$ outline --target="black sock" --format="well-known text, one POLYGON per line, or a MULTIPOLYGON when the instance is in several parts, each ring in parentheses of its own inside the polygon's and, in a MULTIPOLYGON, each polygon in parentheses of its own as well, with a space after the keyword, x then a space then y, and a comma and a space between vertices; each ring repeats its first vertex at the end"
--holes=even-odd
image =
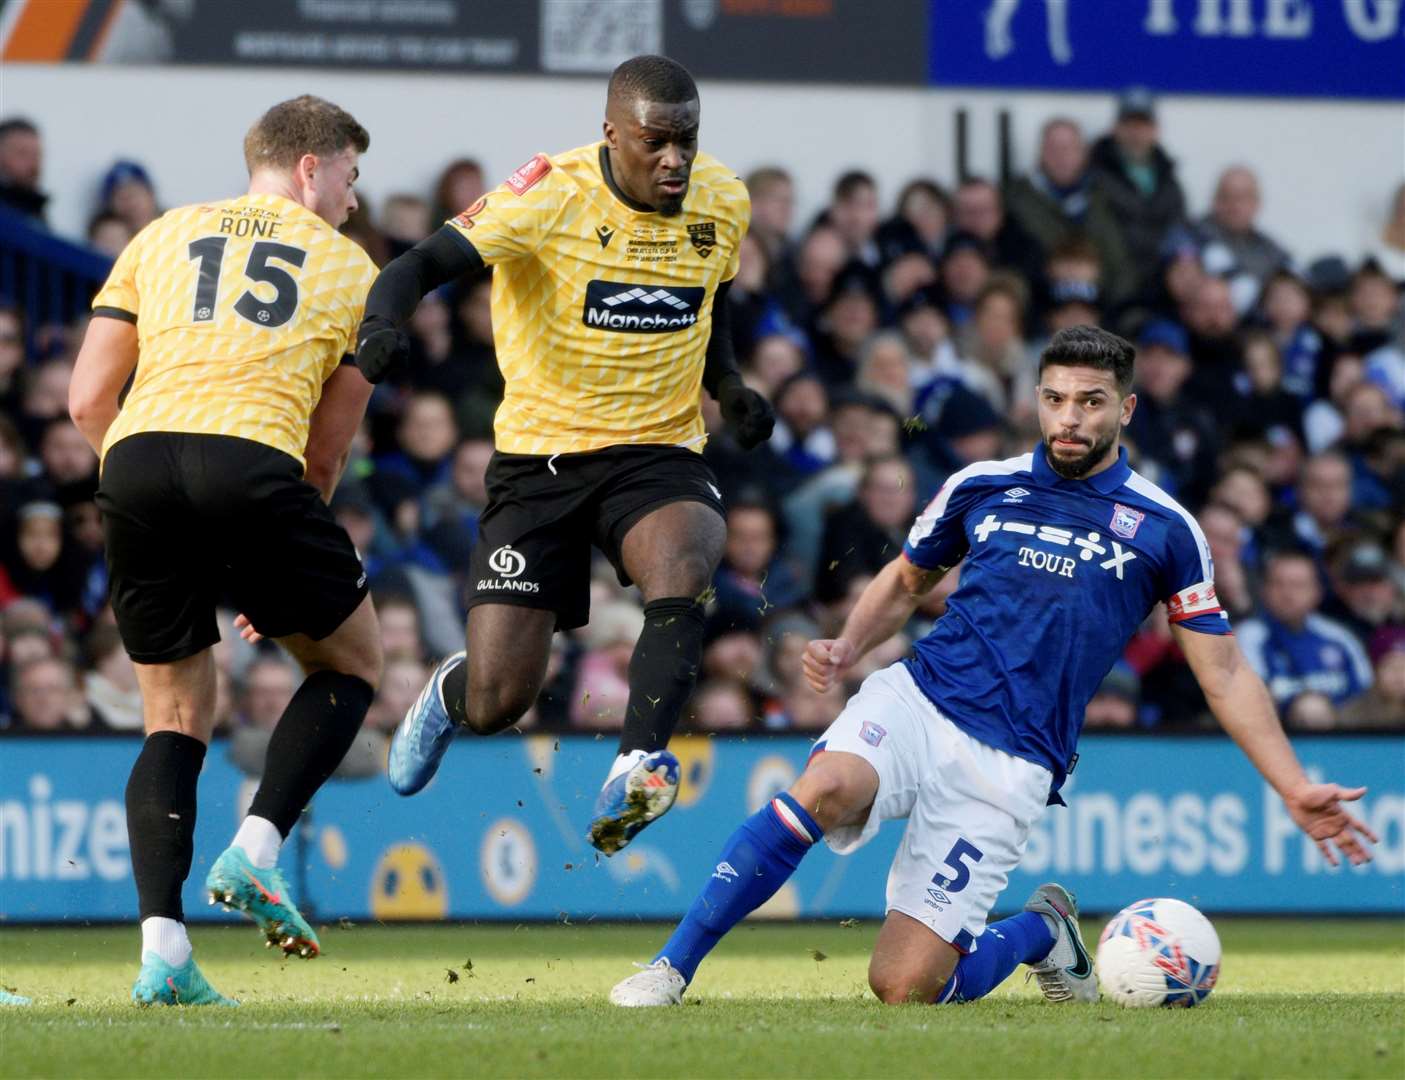
POLYGON ((132 768, 125 794, 127 825, 133 873, 138 892, 140 919, 157 916, 183 921, 181 890, 192 864, 198 778, 207 751, 204 742, 179 732, 161 731, 148 735, 132 768))
POLYGON ((467 664, 466 657, 446 673, 442 683, 442 696, 447 711, 453 723, 467 730, 472 731, 466 725, 467 664))
POLYGON ((704 627, 703 607, 691 598, 675 597, 652 601, 644 607, 645 625, 637 641, 629 666, 630 693, 619 748, 620 754, 639 749, 653 751, 666 746, 696 681, 701 656, 704 627))
POLYGON ((271 821, 286 839, 309 801, 342 760, 360 728, 375 694, 370 685, 358 676, 329 671, 318 671, 307 677, 287 706, 270 738, 263 775, 248 812, 271 821))

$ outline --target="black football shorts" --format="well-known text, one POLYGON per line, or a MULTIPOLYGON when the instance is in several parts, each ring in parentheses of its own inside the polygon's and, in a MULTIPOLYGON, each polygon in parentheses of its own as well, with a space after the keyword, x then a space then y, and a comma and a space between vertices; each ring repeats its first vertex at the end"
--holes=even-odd
POLYGON ((572 629, 588 622, 592 545, 601 550, 612 563, 622 584, 630 584, 620 552, 625 533, 651 510, 678 501, 699 501, 726 515, 713 472, 699 453, 669 445, 620 445, 589 452, 548 456, 493 453, 486 475, 489 502, 479 522, 479 538, 471 558, 469 607, 487 603, 524 606, 556 612, 558 629, 572 629))
POLYGON ((286 453, 252 440, 217 435, 146 432, 126 437, 110 448, 105 458, 97 500, 103 518, 112 605, 127 652, 139 663, 165 663, 189 657, 220 640, 215 605, 227 597, 261 634, 274 638, 300 633, 317 640, 328 636, 358 607, 367 592, 366 575, 355 548, 314 487, 304 481, 301 463, 286 453))

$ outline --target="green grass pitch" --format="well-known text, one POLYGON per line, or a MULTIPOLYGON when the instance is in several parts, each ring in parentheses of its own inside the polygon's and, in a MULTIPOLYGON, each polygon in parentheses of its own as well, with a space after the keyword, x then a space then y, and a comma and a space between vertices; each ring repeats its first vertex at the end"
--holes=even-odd
POLYGON ((1046 1004, 1019 972, 983 1002, 953 1007, 882 1007, 868 994, 864 971, 877 924, 742 924, 704 965, 682 1009, 625 1011, 607 1005, 608 988, 660 944, 668 928, 655 925, 334 926, 323 931, 324 956, 314 961, 282 961, 265 951, 252 928, 195 928, 192 935, 202 967, 219 989, 244 1001, 240 1009, 138 1009, 127 1002, 139 942, 134 928, 0 929, 0 983, 36 998, 31 1008, 0 1008, 0 1075, 7 1077, 307 1077, 418 1076, 531 1077, 1291 1077, 1405 1077, 1405 921, 1220 920, 1225 957, 1220 985, 1206 1005, 1188 1011, 1046 1004))

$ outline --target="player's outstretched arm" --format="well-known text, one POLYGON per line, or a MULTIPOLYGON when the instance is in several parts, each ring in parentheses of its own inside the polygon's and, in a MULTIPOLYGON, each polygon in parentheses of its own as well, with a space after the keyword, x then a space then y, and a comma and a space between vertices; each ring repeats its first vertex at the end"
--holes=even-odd
POLYGON ((802 668, 809 685, 818 692, 824 693, 835 679, 872 649, 897 633, 910 619, 922 597, 933 588, 945 573, 947 569, 926 570, 908 561, 905 556, 900 555, 882 569, 863 591, 849 614, 839 638, 810 641, 802 657, 802 668))
POLYGON ((1246 660, 1236 640, 1232 636, 1204 634, 1173 625, 1172 631, 1218 721, 1280 796, 1297 824, 1312 838, 1331 865, 1339 863, 1333 844, 1355 865, 1370 861, 1371 855, 1363 841, 1377 842, 1378 837, 1361 821, 1349 813, 1342 804, 1362 798, 1366 788, 1345 788, 1333 783, 1313 783, 1303 769, 1285 735, 1267 688, 1246 660))
POLYGON ((408 359, 409 341, 402 328, 414 312, 420 301, 428 292, 465 274, 483 267, 485 263, 473 245, 447 225, 385 266, 375 280, 367 297, 365 313, 357 338, 356 364, 369 383, 378 383, 394 365, 408 359))
POLYGON ((139 352, 137 327, 134 322, 96 314, 90 321, 74 367, 69 390, 69 410, 73 421, 96 452, 100 454, 105 433, 119 413, 119 394, 136 366, 139 352))

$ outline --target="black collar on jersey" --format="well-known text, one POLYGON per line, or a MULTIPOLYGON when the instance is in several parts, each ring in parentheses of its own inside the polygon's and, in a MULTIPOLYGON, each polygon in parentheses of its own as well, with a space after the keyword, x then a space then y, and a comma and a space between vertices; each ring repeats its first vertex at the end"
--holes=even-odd
POLYGON ((1124 484, 1133 472, 1127 462, 1128 455, 1125 447, 1120 447, 1117 460, 1113 465, 1090 477, 1075 480, 1062 477, 1047 462, 1045 445, 1041 442, 1033 449, 1033 475, 1039 483, 1049 485, 1087 483, 1100 494, 1108 495, 1124 484))
POLYGON ((599 151, 599 165, 603 180, 607 187, 615 197, 633 211, 643 213, 657 213, 656 208, 638 202, 626 194, 616 183, 612 171, 608 144, 602 142, 599 151))

